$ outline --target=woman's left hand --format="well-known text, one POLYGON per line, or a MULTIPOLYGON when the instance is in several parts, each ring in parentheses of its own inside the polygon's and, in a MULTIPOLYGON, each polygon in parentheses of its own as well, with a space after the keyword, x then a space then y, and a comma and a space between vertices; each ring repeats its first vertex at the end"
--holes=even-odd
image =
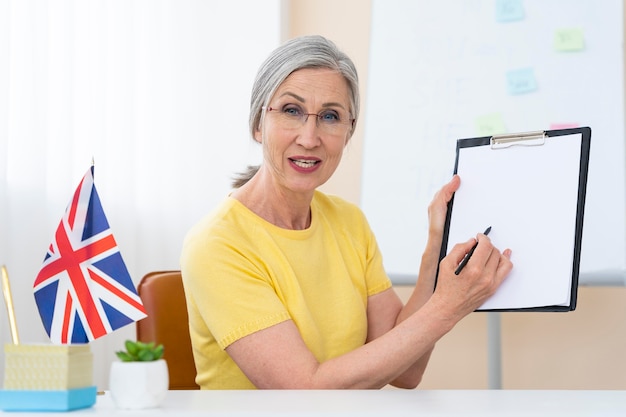
POLYGON ((435 195, 428 208, 429 226, 429 232, 430 236, 439 238, 442 237, 447 213, 448 204, 454 194, 458 190, 461 181, 459 175, 454 175, 451 180, 440 189, 435 195))

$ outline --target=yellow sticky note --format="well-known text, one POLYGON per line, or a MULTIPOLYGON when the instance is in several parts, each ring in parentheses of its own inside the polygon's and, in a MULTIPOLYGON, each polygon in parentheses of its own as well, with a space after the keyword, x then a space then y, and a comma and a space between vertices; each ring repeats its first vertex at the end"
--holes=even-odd
POLYGON ((561 52, 573 52, 580 51, 584 49, 584 34, 582 30, 577 28, 563 28, 556 31, 554 35, 554 50, 561 52))
POLYGON ((475 128, 477 136, 491 136, 497 134, 501 134, 506 133, 504 121, 500 113, 494 113, 477 117, 475 120, 475 128))

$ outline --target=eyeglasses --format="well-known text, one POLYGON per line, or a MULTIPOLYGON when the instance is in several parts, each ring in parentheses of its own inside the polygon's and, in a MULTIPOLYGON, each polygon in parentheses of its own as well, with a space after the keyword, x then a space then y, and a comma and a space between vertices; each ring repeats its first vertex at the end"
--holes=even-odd
POLYGON ((316 125, 323 133, 334 136, 342 136, 346 134, 348 129, 354 125, 354 118, 350 118, 348 114, 335 109, 327 109, 323 110, 318 113, 305 113, 300 107, 293 105, 288 105, 281 109, 270 107, 264 107, 264 110, 277 116, 277 119, 283 128, 288 129, 297 129, 302 127, 307 121, 309 116, 315 116, 316 120, 316 125))

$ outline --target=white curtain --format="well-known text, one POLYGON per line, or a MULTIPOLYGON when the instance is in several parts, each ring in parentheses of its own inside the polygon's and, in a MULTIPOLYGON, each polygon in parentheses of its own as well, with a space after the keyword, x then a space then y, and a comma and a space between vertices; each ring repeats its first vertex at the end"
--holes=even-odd
MULTIPOLYGON (((49 342, 33 299, 32 285, 55 230, 78 182, 94 160, 95 164, 95 184, 118 245, 136 284, 147 271, 179 268, 178 259, 182 240, 187 229, 229 192, 232 173, 260 160, 260 152, 249 136, 247 125, 249 94, 255 72, 263 59, 281 41, 281 1, 125 0, 0 0, 0 264, 5 264, 9 271, 21 343, 49 342)), ((95 382, 99 389, 107 389, 109 364, 125 339, 135 337, 133 324, 93 342, 95 382)), ((5 314, 0 315, 0 343, 10 342, 10 334, 5 314)))

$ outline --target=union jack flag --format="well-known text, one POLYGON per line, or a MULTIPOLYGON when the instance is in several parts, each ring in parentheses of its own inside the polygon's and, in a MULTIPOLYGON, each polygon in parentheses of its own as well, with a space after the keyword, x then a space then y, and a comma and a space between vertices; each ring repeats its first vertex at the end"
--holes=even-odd
POLYGON ((33 286, 35 299, 44 327, 52 342, 57 344, 86 343, 145 317, 146 312, 136 290, 105 216, 94 182, 92 166, 85 174, 63 216, 33 286))

